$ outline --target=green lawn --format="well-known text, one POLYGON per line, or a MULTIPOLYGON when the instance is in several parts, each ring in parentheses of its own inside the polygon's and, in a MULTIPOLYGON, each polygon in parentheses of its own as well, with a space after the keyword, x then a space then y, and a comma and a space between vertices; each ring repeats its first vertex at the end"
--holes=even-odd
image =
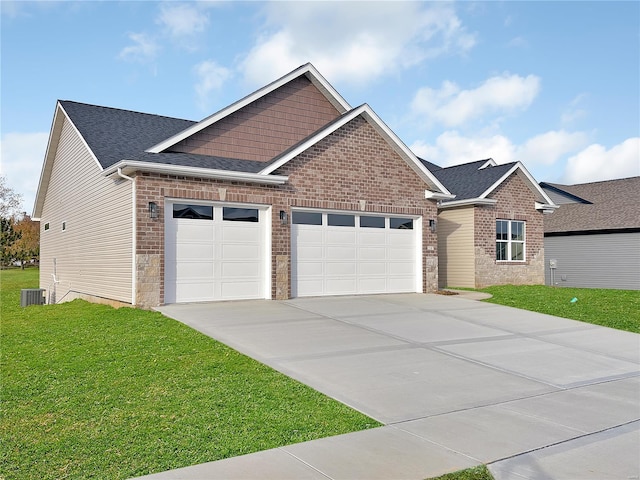
POLYGON ((508 285, 484 288, 479 291, 490 293, 493 297, 484 301, 489 302, 557 316, 628 331, 640 334, 640 292, 631 290, 588 289, 541 286, 514 286, 508 285), (578 299, 572 303, 573 298, 578 299))
POLYGON ((489 471, 486 466, 482 465, 468 469, 446 474, 429 480, 494 480, 494 478, 489 471))
POLYGON ((0 479, 86 478, 126 478, 239 455, 284 445, 379 426, 375 421, 159 313, 128 308, 115 309, 78 300, 60 305, 19 307, 20 289, 38 287, 38 271, 1 271, 1 356, 0 479))

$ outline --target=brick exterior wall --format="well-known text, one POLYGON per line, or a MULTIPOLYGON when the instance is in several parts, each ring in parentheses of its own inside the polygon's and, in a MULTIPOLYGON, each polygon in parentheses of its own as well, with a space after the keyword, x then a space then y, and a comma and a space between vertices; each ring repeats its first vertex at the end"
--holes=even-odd
POLYGON ((170 151, 243 159, 247 160, 268 161, 338 117, 339 113, 335 108, 306 77, 299 77, 219 121, 175 145, 170 151))
POLYGON ((428 220, 436 217, 436 204, 423 198, 426 185, 406 163, 363 118, 358 117, 283 166, 274 174, 289 175, 289 182, 281 186, 268 186, 245 183, 151 174, 136 175, 137 241, 136 262, 137 304, 144 307, 154 306, 164 302, 164 198, 234 202, 272 205, 272 297, 278 299, 291 298, 291 238, 290 225, 281 225, 278 211, 283 210, 290 214, 293 207, 362 211, 362 200, 366 212, 390 213, 423 216, 423 290, 429 292, 437 290, 437 239, 428 227, 428 220), (149 219, 147 208, 150 201, 156 202, 160 211, 157 219, 149 219))
POLYGON ((497 204, 493 206, 476 206, 474 210, 475 224, 474 248, 475 254, 475 279, 476 289, 494 285, 511 284, 515 285, 544 284, 544 248, 543 213, 536 210, 535 203, 536 199, 528 184, 515 172, 488 197, 497 200, 497 204), (526 262, 496 262, 496 219, 515 220, 522 220, 526 222, 526 242, 526 262))

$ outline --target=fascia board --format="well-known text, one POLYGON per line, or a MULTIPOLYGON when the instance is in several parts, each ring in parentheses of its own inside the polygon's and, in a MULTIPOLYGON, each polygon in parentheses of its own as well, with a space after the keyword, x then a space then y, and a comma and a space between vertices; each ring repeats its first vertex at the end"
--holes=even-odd
POLYGON ((241 181, 245 182, 272 185, 281 185, 289 181, 287 176, 264 175, 252 173, 212 169, 197 167, 189 167, 166 164, 160 164, 130 160, 123 160, 106 169, 103 173, 104 176, 110 176, 120 171, 128 175, 137 172, 146 172, 180 176, 184 176, 231 181, 241 181))
POLYGON ((457 196, 452 194, 447 194, 425 190, 425 199, 438 200, 451 200, 453 199, 457 196))
POLYGON ((333 123, 294 148, 259 172, 261 174, 269 174, 282 166, 298 155, 314 145, 358 116, 361 115, 380 133, 387 139, 397 153, 401 155, 414 170, 419 175, 428 183, 433 185, 442 193, 447 194, 451 194, 419 160, 415 155, 375 113, 368 104, 364 104, 344 114, 339 121, 333 123))
POLYGON ((101 172, 103 169, 96 156, 67 113, 58 100, 56 107, 47 145, 43 164, 36 194, 32 218, 40 218, 44 201, 44 195, 48 187, 49 182, 55 156, 57 152, 64 120, 67 120, 95 162, 101 172))
POLYGON ((549 205, 555 205, 554 203, 539 185, 521 162, 516 162, 513 167, 506 172, 503 176, 485 191, 481 194, 479 198, 485 198, 501 184, 512 174, 517 171, 519 171, 524 175, 532 190, 538 193, 543 200, 549 205))
POLYGON ((310 80, 342 114, 352 108, 346 101, 320 74, 310 63, 302 66, 277 80, 248 95, 234 103, 213 114, 197 123, 159 143, 146 150, 146 152, 153 153, 159 153, 202 130, 241 109, 264 96, 281 87, 294 79, 304 75, 310 80))
POLYGON ((495 205, 498 201, 494 199, 482 198, 472 198, 470 199, 457 200, 442 202, 438 204, 438 208, 441 209, 451 208, 463 206, 478 205, 495 205))

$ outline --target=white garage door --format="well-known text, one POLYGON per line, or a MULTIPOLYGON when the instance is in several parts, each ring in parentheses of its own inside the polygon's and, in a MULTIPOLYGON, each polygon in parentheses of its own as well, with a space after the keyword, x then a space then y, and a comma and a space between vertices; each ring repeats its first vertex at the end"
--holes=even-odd
POLYGON ((165 209, 165 303, 266 298, 269 296, 267 253, 267 224, 269 220, 267 208, 252 206, 221 205, 168 202, 165 209))
POLYGON ((422 292, 421 239, 421 219, 398 216, 367 215, 356 213, 336 213, 313 211, 293 211, 292 216, 292 293, 293 297, 331 295, 422 292))

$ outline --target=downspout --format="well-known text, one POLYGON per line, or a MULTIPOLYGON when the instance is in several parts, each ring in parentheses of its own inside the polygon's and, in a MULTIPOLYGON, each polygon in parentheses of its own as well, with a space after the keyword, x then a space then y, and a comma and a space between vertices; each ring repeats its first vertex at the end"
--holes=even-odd
POLYGON ((136 183, 134 178, 126 175, 122 172, 122 168, 118 166, 117 175, 121 178, 132 182, 132 255, 132 283, 131 287, 132 297, 131 301, 132 305, 136 306, 136 298, 137 294, 136 290, 137 278, 136 260, 137 242, 136 227, 137 223, 136 204, 136 183))

